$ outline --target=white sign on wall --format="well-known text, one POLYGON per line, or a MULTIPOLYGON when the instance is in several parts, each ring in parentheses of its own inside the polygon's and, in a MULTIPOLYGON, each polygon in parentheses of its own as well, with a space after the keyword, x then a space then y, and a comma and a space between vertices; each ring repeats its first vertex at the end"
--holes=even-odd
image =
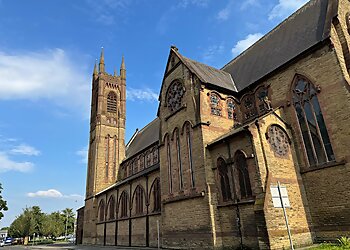
POLYGON ((281 186, 279 187, 280 191, 278 190, 278 186, 275 186, 271 185, 270 188, 271 191, 273 204, 275 208, 282 208, 281 199, 283 202, 283 204, 285 208, 290 208, 290 204, 288 196, 287 189, 285 186, 281 186), (281 192, 281 197, 280 195, 281 192))

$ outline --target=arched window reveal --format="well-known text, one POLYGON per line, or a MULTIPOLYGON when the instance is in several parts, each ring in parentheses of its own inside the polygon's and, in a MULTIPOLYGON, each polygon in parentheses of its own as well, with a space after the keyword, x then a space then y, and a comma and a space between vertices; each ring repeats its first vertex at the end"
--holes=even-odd
POLYGON ((235 156, 235 160, 237 171, 238 169, 238 174, 239 186, 241 198, 245 198, 250 197, 252 196, 252 192, 249 175, 247 163, 245 155, 240 151, 238 151, 235 156))
POLYGON ((99 205, 98 214, 98 221, 101 222, 105 220, 105 204, 103 200, 101 200, 99 205))
POLYGON ((168 177, 169 189, 169 193, 172 193, 172 169, 171 154, 171 150, 170 146, 169 135, 167 135, 166 140, 167 154, 168 170, 168 177))
POLYGON ((135 190, 135 194, 136 210, 136 214, 138 215, 143 214, 143 199, 144 201, 143 189, 139 186, 137 186, 135 190))
POLYGON ((227 110, 228 118, 237 121, 236 105, 235 104, 233 100, 232 99, 228 99, 226 105, 227 103, 227 110))
POLYGON ((108 219, 110 220, 115 219, 115 201, 114 196, 111 196, 110 200, 109 198, 108 209, 108 219))
POLYGON ((310 165, 316 165, 335 160, 335 158, 326 127, 317 97, 317 89, 309 81, 302 77, 298 76, 296 79, 295 85, 293 91, 293 102, 296 112, 308 160, 310 165))
POLYGON ((161 209, 161 200, 160 185, 160 181, 158 177, 154 182, 153 187, 153 203, 154 201, 153 208, 153 212, 159 212, 161 209))
POLYGON ((107 98, 107 112, 113 113, 117 113, 117 97, 115 93, 111 91, 108 95, 107 98))
POLYGON ((179 187, 181 191, 183 188, 183 175, 182 170, 181 153, 180 145, 179 132, 177 128, 175 134, 176 138, 176 142, 177 154, 177 158, 179 170, 179 187))
POLYGON ((120 202, 120 218, 123 218, 128 217, 128 196, 126 191, 123 191, 122 195, 121 193, 120 202))
POLYGON ((180 81, 176 81, 172 83, 169 88, 167 94, 166 102, 168 107, 171 112, 173 112, 179 109, 182 105, 182 101, 185 91, 185 89, 183 85, 180 81))
POLYGON ((217 94, 213 93, 211 93, 210 96, 210 102, 211 110, 211 114, 219 116, 221 116, 221 113, 220 98, 217 94))
POLYGON ((220 157, 217 161, 217 166, 219 178, 221 192, 222 198, 223 201, 227 201, 232 200, 231 188, 230 185, 229 176, 229 172, 225 161, 221 158, 220 157))
POLYGON ((188 155, 189 166, 190 170, 191 186, 192 187, 196 186, 195 185, 194 171, 193 167, 192 150, 192 140, 191 127, 189 122, 187 122, 185 126, 186 134, 186 140, 188 155))

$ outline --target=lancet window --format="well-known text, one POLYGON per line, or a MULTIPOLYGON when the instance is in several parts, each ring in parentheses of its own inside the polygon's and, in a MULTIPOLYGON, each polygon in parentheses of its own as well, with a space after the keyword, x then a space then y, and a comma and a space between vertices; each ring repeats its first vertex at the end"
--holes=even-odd
POLYGON ((105 220, 105 204, 103 200, 101 200, 99 205, 98 212, 98 221, 101 222, 105 220))
POLYGON ((224 202, 227 201, 232 200, 232 196, 231 191, 229 174, 229 170, 226 163, 224 159, 220 157, 217 161, 217 166, 219 178, 221 193, 222 199, 224 202))
POLYGON ((236 170, 237 168, 236 174, 238 171, 239 189, 241 198, 247 198, 252 196, 252 191, 251 187, 249 174, 247 162, 245 155, 240 151, 238 151, 235 155, 235 160, 236 170))
POLYGON ((293 91, 293 102, 297 116, 308 161, 310 166, 320 164, 335 160, 335 158, 330 140, 325 123, 319 103, 317 96, 318 90, 312 83, 302 76, 297 76, 295 80, 293 91))
POLYGON ((108 207, 108 219, 110 220, 115 219, 115 201, 114 196, 111 196, 109 200, 108 207))
POLYGON ((143 188, 142 190, 141 186, 137 186, 135 190, 135 194, 136 210, 136 214, 138 215, 143 214, 144 210, 143 212, 143 199, 144 201, 143 188))
POLYGON ((120 202, 120 218, 128 217, 128 196, 126 191, 123 191, 122 195, 121 193, 120 202))
POLYGON ((210 102, 211 110, 211 114, 219 116, 221 116, 222 112, 221 106, 220 103, 220 98, 217 94, 213 93, 211 93, 210 96, 210 102))
POLYGON ((159 212, 161 209, 161 199, 160 186, 160 182, 159 178, 156 178, 153 185, 153 205, 154 207, 153 212, 159 212))

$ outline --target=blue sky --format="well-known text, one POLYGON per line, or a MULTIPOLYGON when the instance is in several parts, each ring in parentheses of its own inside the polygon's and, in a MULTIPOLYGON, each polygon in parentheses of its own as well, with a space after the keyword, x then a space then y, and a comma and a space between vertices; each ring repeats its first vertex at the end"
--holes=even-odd
POLYGON ((89 116, 91 81, 91 76, 95 59, 99 57, 101 46, 105 47, 105 61, 107 71, 112 74, 115 68, 119 71, 122 55, 125 56, 127 75, 127 121, 126 140, 130 138, 136 128, 141 128, 155 118, 158 104, 157 100, 170 46, 175 44, 183 55, 212 66, 220 68, 269 31, 289 15, 304 4, 307 0, 175 0, 171 1, 159 0, 34 0, 30 1, 16 0, 0 0, 0 182, 4 186, 3 195, 8 203, 9 210, 0 222, 0 227, 9 226, 16 216, 27 206, 39 205, 45 213, 70 207, 75 209, 82 206, 85 193, 86 165, 86 155, 89 132, 89 116))

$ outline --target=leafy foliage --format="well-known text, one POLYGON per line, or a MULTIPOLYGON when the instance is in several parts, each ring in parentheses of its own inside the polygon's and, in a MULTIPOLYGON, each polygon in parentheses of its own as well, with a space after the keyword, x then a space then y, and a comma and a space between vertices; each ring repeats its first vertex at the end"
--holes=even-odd
POLYGON ((342 237, 338 239, 338 243, 341 244, 339 245, 345 249, 350 249, 350 238, 346 237, 342 237))
POLYGON ((7 203, 3 198, 1 194, 3 188, 2 187, 1 182, 0 185, 0 221, 1 219, 4 215, 2 211, 6 211, 8 210, 7 203))
POLYGON ((68 208, 65 209, 61 212, 57 211, 50 214, 46 214, 41 211, 40 207, 36 206, 24 209, 22 214, 16 217, 16 218, 12 223, 9 229, 9 235, 13 237, 23 237, 30 236, 34 234, 38 236, 43 236, 55 238, 64 235, 66 231, 66 225, 67 227, 67 234, 71 234, 74 230, 74 226, 75 216, 72 209, 68 208))

